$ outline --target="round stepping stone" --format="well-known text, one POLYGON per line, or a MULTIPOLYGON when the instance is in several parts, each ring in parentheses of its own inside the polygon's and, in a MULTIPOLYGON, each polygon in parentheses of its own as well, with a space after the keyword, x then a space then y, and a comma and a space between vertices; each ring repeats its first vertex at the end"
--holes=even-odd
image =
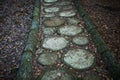
POLYGON ((67 20, 69 24, 74 24, 75 25, 79 23, 81 21, 79 19, 73 18, 68 18, 68 20, 67 20))
POLYGON ((39 79, 37 80, 74 80, 73 76, 66 73, 65 71, 61 70, 52 70, 47 72, 41 77, 43 78, 39 79))
POLYGON ((60 26, 60 25, 64 24, 65 20, 60 18, 50 18, 52 19, 45 20, 44 23, 45 26, 54 27, 60 26))
POLYGON ((44 2, 56 2, 58 0, 44 0, 44 2))
POLYGON ((55 32, 55 28, 43 28, 43 34, 47 35, 51 35, 55 32))
POLYGON ((90 53, 90 52, 83 49, 76 49, 74 50, 69 50, 64 56, 64 61, 65 63, 73 68, 78 69, 86 69, 92 66, 94 62, 94 58, 93 54, 90 53))
POLYGON ((43 40, 43 45, 42 46, 47 49, 54 50, 55 51, 56 50, 60 50, 66 47, 68 43, 68 42, 65 38, 61 37, 55 37, 51 38, 45 38, 44 42, 43 40))
POLYGON ((83 78, 82 80, 104 80, 102 79, 97 75, 95 74, 86 74, 83 78))
POLYGON ((55 64, 58 58, 57 54, 53 53, 43 53, 39 56, 38 61, 43 65, 51 65, 55 64))
POLYGON ((80 33, 84 30, 80 27, 79 27, 71 25, 66 25, 68 26, 61 27, 58 31, 58 33, 70 36, 74 36, 78 34, 79 33, 80 33))
POLYGON ((53 13, 46 13, 48 14, 44 14, 44 17, 50 18, 51 17, 55 17, 55 14, 53 13))
POLYGON ((77 37, 73 38, 72 42, 78 45, 87 45, 89 42, 88 38, 84 36, 85 37, 81 36, 83 37, 77 37))
POLYGON ((72 17, 76 15, 76 12, 73 10, 69 10, 71 11, 63 11, 59 13, 59 16, 64 17, 72 17))
POLYGON ((58 12, 59 10, 59 8, 57 7, 47 7, 49 8, 44 8, 44 11, 49 13, 50 12, 58 12))

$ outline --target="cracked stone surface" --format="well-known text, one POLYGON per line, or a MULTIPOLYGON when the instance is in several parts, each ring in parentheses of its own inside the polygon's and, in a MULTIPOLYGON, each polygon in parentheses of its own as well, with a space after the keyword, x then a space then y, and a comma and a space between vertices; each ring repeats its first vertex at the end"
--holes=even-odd
POLYGON ((40 79, 37 80, 74 80, 73 76, 70 75, 65 72, 66 71, 60 70, 53 70, 46 72, 42 78, 40 79))
POLYGON ((44 0, 44 2, 55 2, 59 0, 57 0, 44 0))
POLYGON ((87 45, 89 42, 88 38, 84 36, 80 36, 82 37, 74 37, 72 41, 74 43, 78 45, 87 45))
POLYGON ((44 8, 44 11, 47 12, 58 12, 59 10, 59 8, 57 7, 47 7, 49 8, 44 8))
POLYGON ((68 42, 65 38, 61 37, 53 37, 51 38, 45 38, 45 40, 43 42, 42 46, 47 49, 54 50, 60 50, 66 47, 68 43, 68 42))
POLYGON ((64 61, 65 63, 73 68, 78 69, 86 69, 90 67, 94 64, 94 58, 93 54, 88 51, 87 51, 83 49, 76 49, 74 50, 69 50, 64 56, 64 61))
POLYGON ((43 65, 51 65, 55 64, 58 58, 56 53, 51 53, 45 52, 47 53, 41 53, 41 54, 38 59, 39 62, 43 65))
POLYGON ((73 10, 69 10, 67 11, 63 11, 59 13, 59 16, 64 17, 72 17, 76 15, 76 12, 73 10))
POLYGON ((79 27, 71 25, 66 25, 68 26, 61 27, 58 32, 58 33, 70 36, 74 36, 77 35, 77 34, 82 32, 84 30, 80 27, 79 27))
POLYGON ((64 24, 65 20, 60 18, 51 18, 49 19, 44 21, 44 25, 50 27, 56 27, 61 25, 64 24))

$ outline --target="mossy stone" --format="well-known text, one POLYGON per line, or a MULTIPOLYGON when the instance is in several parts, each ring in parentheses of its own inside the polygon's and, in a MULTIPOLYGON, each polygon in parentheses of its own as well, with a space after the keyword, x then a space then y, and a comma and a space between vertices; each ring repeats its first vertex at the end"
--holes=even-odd
POLYGON ((64 26, 59 29, 58 32, 59 33, 64 35, 73 36, 77 35, 77 34, 82 32, 84 30, 80 27, 79 27, 71 25, 66 25, 68 26, 64 26))
POLYGON ((44 48, 49 49, 54 51, 63 49, 64 48, 67 46, 68 42, 65 38, 61 37, 54 37, 50 38, 45 38, 42 45, 44 48))
POLYGON ((75 50, 70 50, 64 55, 64 59, 63 57, 65 63, 73 68, 83 70, 83 69, 87 69, 93 65, 95 61, 95 58, 92 53, 86 50, 82 49, 73 49, 75 50))
POLYGON ((84 36, 80 36, 82 37, 74 37, 72 41, 74 43, 81 46, 83 45, 87 45, 89 42, 88 38, 84 36))
POLYGON ((45 52, 47 53, 43 53, 39 56, 38 61, 43 65, 51 65, 55 64, 58 58, 57 54, 53 53, 45 52))

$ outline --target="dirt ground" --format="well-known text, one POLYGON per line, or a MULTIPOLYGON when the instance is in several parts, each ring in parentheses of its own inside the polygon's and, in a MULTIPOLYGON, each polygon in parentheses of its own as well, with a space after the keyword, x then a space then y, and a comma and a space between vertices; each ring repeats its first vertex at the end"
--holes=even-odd
POLYGON ((79 0, 80 3, 83 7, 90 17, 90 18, 94 24, 96 28, 99 32, 101 36, 105 42, 108 46, 111 51, 113 51, 114 54, 119 63, 120 63, 120 53, 119 55, 120 51, 120 34, 119 36, 120 32, 120 1, 118 0, 79 0))

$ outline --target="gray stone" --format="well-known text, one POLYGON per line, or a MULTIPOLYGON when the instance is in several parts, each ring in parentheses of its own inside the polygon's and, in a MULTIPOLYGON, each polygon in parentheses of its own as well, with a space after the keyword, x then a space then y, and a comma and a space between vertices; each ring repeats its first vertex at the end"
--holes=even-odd
POLYGON ((55 64, 58 58, 57 54, 53 53, 50 53, 46 52, 47 53, 43 53, 39 56, 38 61, 43 65, 51 65, 55 64))
POLYGON ((46 72, 41 79, 37 79, 40 80, 74 80, 73 76, 66 73, 65 71, 61 70, 53 70, 46 72))
POLYGON ((78 45, 87 45, 89 42, 88 38, 84 36, 80 36, 82 37, 77 37, 73 38, 72 42, 78 45))
POLYGON ((61 27, 58 32, 58 33, 70 36, 74 36, 77 35, 77 34, 82 32, 84 30, 80 27, 79 27, 71 25, 66 25, 68 26, 61 27))
POLYGON ((93 54, 90 53, 90 52, 83 49, 76 49, 74 50, 69 50, 64 56, 64 61, 65 63, 73 68, 78 69, 86 69, 92 66, 94 62, 94 58, 93 54))
POLYGON ((59 16, 64 17, 72 17, 76 15, 76 12, 74 10, 70 10, 68 11, 63 11, 59 13, 59 16))
POLYGON ((51 17, 55 17, 55 14, 53 13, 48 13, 44 14, 44 17, 51 18, 51 17))
POLYGON ((44 2, 55 2, 59 0, 57 0, 44 0, 44 2))
POLYGON ((64 24, 65 20, 60 18, 51 18, 49 19, 44 21, 44 25, 47 26, 52 27, 56 27, 61 25, 64 24))
POLYGON ((43 45, 42 46, 47 49, 54 50, 55 51, 56 50, 60 50, 66 47, 68 43, 68 42, 65 38, 61 37, 53 37, 51 38, 45 38, 43 42, 43 45))
POLYGON ((68 18, 67 22, 70 24, 74 24, 75 25, 79 23, 81 21, 79 19, 73 18, 68 18))
POLYGON ((55 28, 43 28, 43 34, 47 35, 51 35, 55 32, 55 28))
POLYGON ((59 8, 57 7, 47 7, 49 8, 44 8, 44 11, 49 13, 50 12, 58 12, 59 10, 59 8))

